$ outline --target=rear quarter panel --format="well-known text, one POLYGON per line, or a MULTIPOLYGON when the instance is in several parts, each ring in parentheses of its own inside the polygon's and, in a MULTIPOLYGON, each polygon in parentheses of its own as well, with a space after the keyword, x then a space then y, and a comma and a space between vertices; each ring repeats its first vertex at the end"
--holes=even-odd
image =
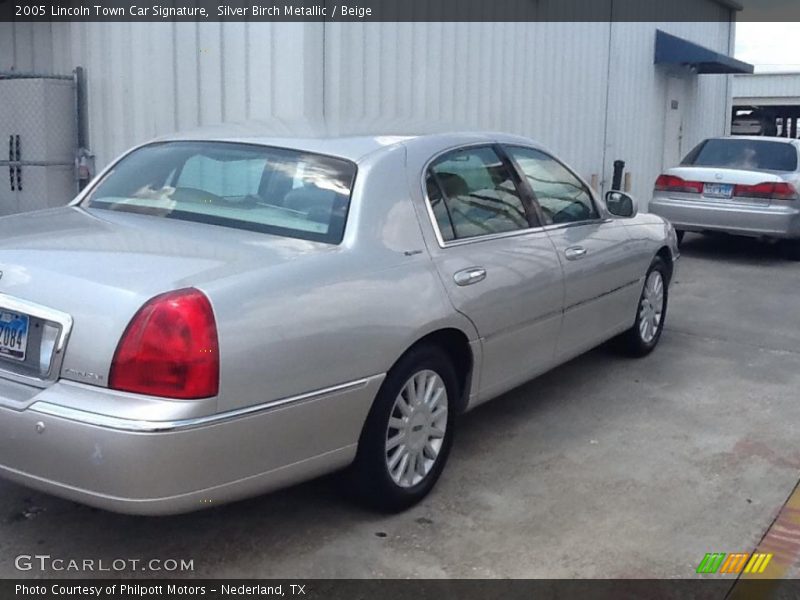
POLYGON ((319 253, 265 269, 242 273, 204 285, 217 317, 221 354, 219 410, 227 410, 294 396, 386 372, 417 339, 442 327, 457 327, 474 339, 469 322, 452 309, 425 249, 418 222, 410 200, 405 175, 405 148, 391 147, 360 163, 343 243, 319 253))

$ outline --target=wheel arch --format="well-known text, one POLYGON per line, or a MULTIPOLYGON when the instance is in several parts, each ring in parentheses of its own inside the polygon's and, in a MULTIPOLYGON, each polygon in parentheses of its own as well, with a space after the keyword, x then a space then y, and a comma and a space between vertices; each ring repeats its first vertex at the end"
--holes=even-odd
POLYGON ((672 253, 668 246, 662 246, 656 253, 655 257, 662 259, 665 264, 667 271, 667 282, 670 283, 672 279, 674 267, 673 262, 672 253))
POLYGON ((426 345, 436 346, 446 353, 452 362, 458 379, 459 389, 457 412, 463 412, 467 407, 476 358, 471 348, 467 334, 460 329, 453 327, 444 327, 428 333, 413 342, 393 364, 392 368, 406 355, 419 346, 426 345))

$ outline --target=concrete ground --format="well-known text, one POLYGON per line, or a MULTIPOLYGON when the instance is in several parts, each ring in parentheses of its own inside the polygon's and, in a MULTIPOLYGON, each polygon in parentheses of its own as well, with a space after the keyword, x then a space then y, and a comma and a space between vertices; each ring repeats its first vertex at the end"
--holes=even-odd
POLYGON ((446 472, 430 497, 419 506, 396 516, 377 515, 355 506, 340 493, 336 478, 326 478, 278 493, 195 514, 165 518, 135 518, 100 512, 0 481, 0 577, 43 576, 37 571, 19 573, 13 566, 17 554, 44 554, 64 558, 193 558, 196 577, 691 577, 706 552, 748 552, 755 548, 798 482, 800 463, 800 263, 787 262, 776 250, 747 240, 688 236, 670 304, 667 326, 658 350, 643 360, 624 359, 602 347, 464 416, 446 472))

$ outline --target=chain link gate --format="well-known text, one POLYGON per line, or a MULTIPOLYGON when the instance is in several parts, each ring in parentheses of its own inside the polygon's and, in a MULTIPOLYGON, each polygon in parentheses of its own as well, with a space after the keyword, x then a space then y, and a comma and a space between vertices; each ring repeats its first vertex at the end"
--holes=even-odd
POLYGON ((0 171, 7 169, 7 180, 0 179, 0 216, 67 204, 88 178, 87 160, 91 156, 83 149, 85 139, 83 123, 82 69, 76 69, 72 75, 47 75, 32 73, 0 72, 0 149, 0 171), (7 154, 2 150, 7 144, 7 154))

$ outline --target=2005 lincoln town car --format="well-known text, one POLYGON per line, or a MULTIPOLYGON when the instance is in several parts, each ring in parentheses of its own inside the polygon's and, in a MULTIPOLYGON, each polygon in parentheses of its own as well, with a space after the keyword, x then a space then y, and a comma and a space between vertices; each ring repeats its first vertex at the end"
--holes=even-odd
POLYGON ((674 230, 661 217, 638 213, 634 199, 620 192, 608 192, 603 201, 565 164, 526 138, 496 134, 436 134, 404 137, 238 138, 195 136, 165 139, 138 147, 105 170, 70 206, 0 218, 0 474, 27 486, 114 511, 142 514, 180 513, 256 494, 349 466, 352 484, 378 507, 397 510, 418 501, 432 488, 447 462, 458 415, 611 338, 635 356, 651 352, 662 333, 677 246, 674 230))

